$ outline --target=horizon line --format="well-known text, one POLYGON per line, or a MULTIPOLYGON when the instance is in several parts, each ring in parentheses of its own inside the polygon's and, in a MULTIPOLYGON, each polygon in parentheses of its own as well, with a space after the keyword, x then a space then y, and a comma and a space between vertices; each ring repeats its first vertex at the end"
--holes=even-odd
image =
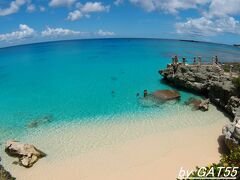
POLYGON ((43 41, 28 43, 19 44, 7 46, 0 47, 0 51, 1 49, 12 48, 22 46, 34 45, 48 43, 65 42, 72 41, 76 41, 93 40, 101 40, 118 39, 136 39, 134 40, 141 39, 158 40, 164 40, 179 41, 188 42, 201 43, 216 44, 220 45, 233 46, 233 48, 235 44, 228 44, 217 42, 204 41, 189 39, 167 38, 149 37, 101 37, 97 38, 95 37, 93 38, 85 38, 67 39, 63 39, 55 40, 43 41))

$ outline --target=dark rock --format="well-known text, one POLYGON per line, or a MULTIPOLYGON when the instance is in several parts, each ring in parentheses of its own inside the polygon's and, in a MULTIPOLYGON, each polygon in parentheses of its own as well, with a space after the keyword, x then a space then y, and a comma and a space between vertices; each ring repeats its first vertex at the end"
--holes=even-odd
POLYGON ((23 166, 28 168, 34 166, 32 165, 38 161, 38 159, 39 159, 46 156, 46 154, 39 150, 35 147, 33 145, 27 144, 23 144, 17 141, 8 141, 5 146, 5 152, 10 156, 14 157, 18 157, 19 159, 19 164, 23 166))
POLYGON ((17 179, 13 177, 12 176, 9 172, 5 170, 3 166, 0 164, 0 180, 13 180, 17 179))
POLYGON ((153 97, 161 101, 166 101, 175 99, 179 99, 180 97, 180 95, 178 91, 174 90, 159 90, 157 91, 156 91, 153 93, 152 94, 153 97))
POLYGON ((51 122, 53 120, 53 116, 51 115, 47 115, 45 116, 44 116, 40 118, 32 120, 27 126, 29 128, 36 128, 40 126, 41 125, 51 122))
MULTIPOLYGON (((0 164, 0 180, 13 180, 17 179, 13 177, 12 176, 8 171, 6 171, 4 167, 0 164)), ((1 162, 1 158, 0 156, 0 160, 1 162)))
POLYGON ((139 102, 142 106, 147 107, 158 107, 162 104, 170 100, 176 100, 180 98, 180 94, 177 91, 173 90, 160 90, 152 93, 144 93, 144 97, 139 98, 139 102))

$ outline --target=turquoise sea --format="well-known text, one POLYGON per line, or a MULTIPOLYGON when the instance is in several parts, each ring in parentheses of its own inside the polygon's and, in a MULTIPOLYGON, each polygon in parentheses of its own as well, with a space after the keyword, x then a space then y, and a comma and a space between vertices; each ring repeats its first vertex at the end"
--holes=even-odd
POLYGON ((95 123, 93 122, 102 121, 101 117, 110 117, 104 118, 104 122, 117 116, 123 116, 127 118, 129 116, 138 116, 142 114, 157 114, 160 116, 164 114, 181 112, 184 109, 182 105, 187 98, 194 95, 185 92, 181 92, 181 101, 177 105, 143 106, 136 95, 139 92, 141 97, 144 89, 146 89, 150 92, 161 89, 172 89, 167 85, 162 83, 158 70, 165 68, 167 63, 171 62, 171 57, 176 54, 180 56, 186 56, 189 61, 195 56, 201 56, 205 60, 210 60, 212 56, 218 55, 221 61, 239 61, 240 53, 240 49, 232 46, 209 43, 198 43, 173 40, 145 39, 99 39, 95 40, 79 40, 41 43, 4 48, 0 48, 0 143, 8 139, 16 139, 21 136, 27 134, 28 124, 38 119, 44 119, 44 117, 50 117, 51 122, 41 124, 36 128, 41 128, 49 126, 61 126, 61 123, 68 122, 95 123))

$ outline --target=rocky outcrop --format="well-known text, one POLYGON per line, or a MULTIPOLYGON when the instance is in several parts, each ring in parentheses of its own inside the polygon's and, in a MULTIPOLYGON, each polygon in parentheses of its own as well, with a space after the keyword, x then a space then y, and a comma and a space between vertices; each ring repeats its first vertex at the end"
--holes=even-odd
POLYGON ((235 116, 240 116, 240 98, 239 98, 235 96, 231 96, 227 103, 225 107, 228 112, 230 112, 235 116))
POLYGON ((236 110, 240 103, 238 97, 239 93, 232 82, 232 80, 229 76, 225 75, 223 70, 219 66, 209 65, 204 65, 200 66, 194 65, 168 65, 167 69, 159 71, 159 72, 167 82, 169 82, 175 86, 179 87, 202 94, 208 97, 211 102, 220 107, 224 109, 234 117, 236 110))
POLYGON ((233 149, 240 145, 240 119, 236 117, 234 122, 223 127, 222 132, 224 136, 225 143, 229 149, 233 149))
POLYGON ((208 109, 209 102, 213 103, 227 112, 234 118, 234 122, 230 124, 223 127, 223 134, 225 138, 225 142, 227 146, 231 149, 235 147, 240 145, 240 91, 234 86, 232 77, 228 74, 225 74, 223 69, 219 66, 215 65, 181 65, 177 64, 175 65, 171 64, 167 66, 167 69, 159 71, 159 72, 163 77, 166 81, 177 87, 196 92, 205 95, 210 99, 208 101, 202 102, 193 100, 186 103, 193 103, 195 107, 198 107, 204 111, 208 109))
POLYGON ((12 176, 9 172, 5 170, 3 166, 0 164, 0 180, 13 180, 17 179, 13 177, 12 176))
POLYGON ((8 141, 5 146, 5 152, 10 156, 14 157, 18 157, 19 161, 18 164, 28 168, 34 166, 32 165, 38 161, 38 159, 39 159, 46 156, 46 154, 39 150, 35 147, 32 145, 28 144, 24 144, 17 141, 8 141))

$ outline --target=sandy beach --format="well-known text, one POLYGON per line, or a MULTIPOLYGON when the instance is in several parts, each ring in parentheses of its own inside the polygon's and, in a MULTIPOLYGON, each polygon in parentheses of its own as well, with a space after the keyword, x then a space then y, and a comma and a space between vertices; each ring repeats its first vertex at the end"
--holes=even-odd
MULTIPOLYGON (((218 138, 221 134, 222 126, 228 122, 228 118, 226 117, 213 106, 211 106, 210 111, 205 113, 196 111, 165 117, 164 121, 157 117, 153 118, 129 122, 120 122, 107 127, 105 124, 78 126, 73 124, 63 128, 56 128, 56 130, 44 134, 38 133, 40 135, 32 134, 32 139, 28 137, 28 142, 34 142, 39 148, 44 150, 48 154, 47 158, 42 159, 31 168, 29 169, 13 165, 8 166, 14 176, 21 180, 43 180, 66 180, 80 179, 93 180, 97 179, 112 180, 116 180, 149 179, 153 180, 164 179, 175 179, 178 175, 179 171, 181 167, 186 170, 193 170, 196 165, 207 165, 211 162, 216 162, 220 159, 218 138), (170 129, 163 131, 167 125, 170 129)), ((5 157, 3 158, 7 160, 6 165, 14 159, 5 157)))

